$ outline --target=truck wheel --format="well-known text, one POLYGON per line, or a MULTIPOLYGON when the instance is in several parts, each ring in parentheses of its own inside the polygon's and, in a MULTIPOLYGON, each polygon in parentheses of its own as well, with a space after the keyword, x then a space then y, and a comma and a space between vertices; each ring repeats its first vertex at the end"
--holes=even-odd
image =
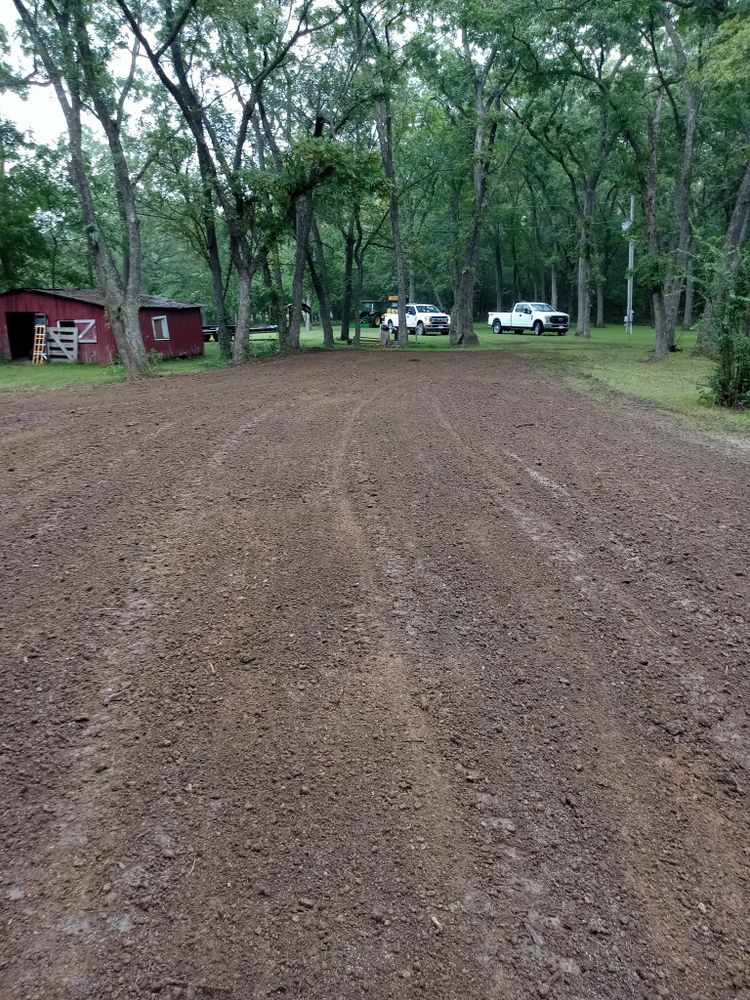
POLYGON ((533 331, 536 336, 541 336, 544 331, 544 324, 540 321, 536 321, 533 326, 533 331))
POLYGON ((494 334, 498 334, 502 333, 502 326, 499 320, 495 319, 492 325, 492 330, 494 334))
POLYGON ((421 321, 419 321, 416 326, 416 334, 419 338, 424 335, 425 331, 424 323, 421 321))

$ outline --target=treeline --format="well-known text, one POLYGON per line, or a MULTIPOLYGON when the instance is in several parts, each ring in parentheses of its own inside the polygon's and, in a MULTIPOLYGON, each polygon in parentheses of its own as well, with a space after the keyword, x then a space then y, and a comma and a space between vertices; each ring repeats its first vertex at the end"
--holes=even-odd
POLYGON ((46 84, 55 92, 67 130, 64 151, 35 147, 16 129, 0 120, 0 283, 96 284, 102 289, 125 370, 135 376, 148 368, 136 312, 142 291, 207 302, 224 353, 239 362, 248 356, 248 327, 260 316, 279 324, 281 349, 298 349, 305 301, 315 299, 326 345, 333 345, 335 315, 343 338, 359 337, 359 302, 398 292, 401 310, 408 299, 432 300, 453 313, 452 342, 474 343, 473 320, 487 308, 508 308, 516 298, 548 299, 575 315, 577 336, 624 314, 627 249, 622 227, 635 196, 637 319, 654 322, 656 358, 667 358, 682 327, 701 321, 701 345, 709 352, 722 332, 747 326, 749 284, 747 244, 750 227, 750 0, 592 0, 585 4, 531 0, 458 0, 427 5, 386 0, 246 4, 240 0, 60 0, 36 3, 15 0, 26 66, 0 35, 0 90, 46 84))

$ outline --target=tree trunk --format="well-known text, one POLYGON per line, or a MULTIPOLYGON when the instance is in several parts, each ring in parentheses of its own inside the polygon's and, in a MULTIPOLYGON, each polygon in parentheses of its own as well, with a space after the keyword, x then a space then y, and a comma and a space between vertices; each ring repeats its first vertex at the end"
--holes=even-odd
MULTIPOLYGON (((355 284, 356 294, 356 301, 360 303, 363 286, 363 263, 361 253, 355 253, 356 269, 356 280, 355 284)), ((356 348, 360 347, 361 341, 361 320, 359 307, 355 311, 355 327, 354 344, 356 348)))
MULTIPOLYGON (((354 219, 352 215, 346 236, 344 284, 342 303, 342 316, 340 341, 350 343, 350 327, 352 300, 354 249, 355 242, 354 231, 354 219)), ((356 311, 359 312, 359 304, 356 311)))
POLYGON ((270 262, 268 252, 261 252, 261 260, 264 282, 269 292, 271 301, 270 315, 278 327, 279 335, 279 344, 285 338, 288 323, 288 318, 285 306, 283 291, 283 283, 279 261, 275 250, 272 255, 270 262))
POLYGON ((475 216, 472 225, 455 296, 450 333, 450 342, 454 345, 475 346, 479 344, 479 340, 474 330, 474 293, 479 252, 481 227, 480 219, 475 216))
POLYGON ((596 200, 596 180, 592 180, 587 184, 584 195, 580 219, 580 237, 578 271, 577 315, 575 336, 583 338, 591 338, 591 300, 590 289, 591 267, 591 249, 592 231, 596 200))
MULTIPOLYGON (((653 258, 652 268, 661 259, 661 246, 657 218, 658 172, 658 148, 664 93, 660 90, 657 97, 654 109, 648 120, 648 169, 643 200, 644 213, 646 217, 646 228, 649 251, 653 258)), ((669 354, 669 343, 666 323, 664 289, 662 284, 651 288, 650 296, 655 332, 655 355, 657 360, 664 360, 669 354)))
POLYGON ((652 299, 655 331, 655 353, 657 360, 664 360, 669 354, 671 347, 666 321, 666 312, 664 294, 663 289, 660 287, 653 290, 651 298, 652 299))
POLYGON ((204 215, 204 222, 206 237, 207 259, 210 275, 214 310, 217 320, 217 327, 220 353, 224 358, 231 355, 231 338, 227 321, 222 267, 214 219, 213 204, 207 206, 204 215))
POLYGON ((678 113, 674 111, 677 131, 681 139, 678 173, 674 184, 673 203, 678 226, 678 238, 676 252, 672 258, 664 289, 665 335, 670 350, 674 350, 680 303, 687 276, 692 238, 691 209, 691 195, 692 173, 700 115, 701 95, 688 68, 688 62, 683 43, 672 17, 663 9, 661 15, 662 23, 670 39, 675 55, 677 73, 680 79, 685 100, 685 115, 683 124, 678 113))
POLYGON ((519 273, 518 264, 516 238, 515 234, 516 230, 514 225, 511 232, 511 251, 512 273, 514 297, 514 302, 520 301, 519 273))
POLYGON ((377 109, 377 127, 385 176, 389 187, 389 210, 391 225, 398 298, 398 347, 403 348, 408 347, 408 336, 406 322, 406 306, 407 286, 405 258, 401 239, 399 211, 399 198, 396 186, 393 159, 392 120, 389 96, 378 102, 377 109))
MULTIPOLYGON (((57 287, 57 266, 58 244, 57 238, 53 235, 51 240, 52 248, 50 259, 50 269, 51 287, 53 288, 57 287)), ((2 165, 2 156, 0 152, 0 184, 3 178, 2 165)), ((0 270, 2 270, 2 263, 0 260, 0 270)))
POLYGON ((495 285, 495 307, 496 311, 502 311, 503 265, 499 233, 496 229, 493 251, 493 261, 495 285))
POLYGON ((325 278, 325 262, 323 246, 316 220, 313 213, 308 250, 308 260, 311 279, 318 299, 323 336, 324 347, 332 349, 334 345, 334 338, 330 295, 325 278))
POLYGON ((55 19, 58 36, 51 45, 38 22, 36 10, 32 13, 22 0, 13 1, 55 92, 65 119, 69 139, 70 177, 81 208, 88 247, 118 351, 128 377, 137 377, 148 373, 149 365, 139 321, 141 252, 140 225, 128 164, 122 145, 119 124, 113 115, 108 95, 101 88, 100 67, 89 41, 86 24, 80 9, 62 12, 52 7, 51 16, 55 19), (100 226, 82 143, 82 111, 85 103, 92 105, 105 133, 111 157, 115 192, 124 245, 122 266, 118 268, 113 249, 100 226), (62 58, 54 49, 54 42, 66 50, 64 57, 76 63, 77 72, 71 73, 57 60, 62 58))
POLYGON ((356 275, 354 296, 357 304, 355 311, 355 332, 354 341, 355 347, 359 348, 361 343, 361 326, 360 305, 362 298, 364 275, 364 256, 365 250, 359 205, 354 207, 353 218, 355 236, 353 247, 353 255, 356 275))
POLYGON ((311 278, 319 306, 321 325, 323 329, 323 344, 326 349, 334 348, 334 336, 331 312, 331 307, 327 289, 321 275, 320 270, 311 256, 308 263, 311 278))
POLYGON ((249 331, 252 295, 252 271, 247 261, 243 261, 243 265, 238 271, 238 305, 235 329, 232 358, 234 363, 241 363, 247 361, 249 354, 249 331))
POLYGON ((726 321, 725 313, 727 302, 732 291, 740 261, 740 252, 747 239, 750 226, 750 162, 748 162, 741 182, 728 228, 723 243, 723 259, 717 267, 712 284, 710 296, 706 302, 697 346, 699 350, 709 353, 717 335, 726 321))
POLYGON ((295 230, 296 238, 295 261, 289 322, 288 326, 280 340, 280 348, 284 351, 295 351, 299 349, 300 337, 302 322, 302 307, 304 292, 304 282, 310 231, 312 219, 312 208, 309 196, 300 196, 295 203, 295 230))
POLYGON ((604 282, 602 279, 598 279, 596 283, 597 311, 596 309, 596 328, 604 328, 605 324, 605 307, 604 286, 604 282))
POLYGON ((582 254, 578 260, 577 283, 577 320, 575 336, 589 339, 591 335, 590 324, 590 312, 591 308, 589 282, 591 267, 589 258, 582 254))
POLYGON ((680 170, 674 186, 674 207, 678 225, 678 241, 675 254, 665 284, 665 314, 666 336, 672 350, 676 341, 676 330, 680 304, 689 266, 692 237, 691 210, 691 190, 692 170, 698 125, 699 103, 697 92, 693 86, 685 83, 687 103, 687 113, 680 162, 680 170))
POLYGON ((487 180, 496 138, 498 121, 488 117, 496 97, 492 98, 489 103, 485 103, 485 90, 489 70, 495 56, 490 54, 483 73, 477 73, 473 63, 473 58, 467 32, 463 27, 462 38, 465 65, 470 68, 474 81, 473 195, 472 215, 454 305, 450 336, 451 343, 472 346, 479 345, 479 340, 474 330, 474 293, 481 238, 481 225, 488 198, 487 180))
POLYGON ((550 275, 550 303, 554 309, 558 310, 558 278, 556 268, 552 265, 550 275))
POLYGON ((691 258, 688 264, 687 280, 686 280, 682 328, 689 331, 693 325, 694 287, 693 263, 691 258))
POLYGON ((110 282, 103 282, 97 271, 101 289, 103 293, 107 318, 117 346, 119 356, 128 377, 136 377, 147 373, 149 364, 140 328, 139 315, 140 297, 123 297, 117 289, 113 289, 110 282))
MULTIPOLYGON (((223 153, 218 159, 226 183, 222 183, 217 166, 211 153, 210 139, 215 151, 220 145, 216 132, 197 93, 191 85, 188 73, 188 65, 181 46, 179 27, 171 4, 166 5, 167 22, 164 26, 168 35, 174 26, 168 48, 176 79, 169 76, 161 62, 166 50, 153 47, 142 23, 136 13, 136 5, 130 5, 122 0, 117 1, 134 35, 139 41, 156 75, 177 104, 194 139, 203 183, 209 185, 223 213, 224 221, 228 231, 232 260, 239 275, 243 255, 248 261, 252 258, 251 243, 247 236, 247 219, 255 217, 253 212, 247 213, 236 182, 236 174, 242 164, 241 146, 235 150, 234 169, 223 153)), ((229 331, 222 331, 220 326, 220 346, 227 357, 230 353, 229 331)), ((219 307, 219 323, 225 310, 219 307)), ((286 341, 288 332, 284 328, 283 332, 286 341)))
POLYGON ((676 343, 676 336, 677 324, 683 292, 684 282, 684 275, 673 271, 665 279, 663 289, 665 320, 665 336, 670 349, 673 350, 676 343))
POLYGON ((222 357, 229 358, 232 354, 232 342, 227 320, 223 270, 216 227, 216 214, 212 191, 212 183, 210 167, 206 162, 205 151, 198 148, 198 164, 202 187, 200 207, 201 221, 205 236, 206 255, 211 281, 213 306, 216 317, 219 348, 222 357))

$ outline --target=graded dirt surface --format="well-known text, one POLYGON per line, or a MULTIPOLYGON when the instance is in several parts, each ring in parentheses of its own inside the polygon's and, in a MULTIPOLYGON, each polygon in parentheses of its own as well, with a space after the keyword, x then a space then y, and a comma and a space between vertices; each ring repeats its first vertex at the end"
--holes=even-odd
POLYGON ((607 405, 584 398, 506 353, 422 356, 336 352, 133 385, 1 396, 2 436, 0 551, 2 578, 0 997, 4 1000, 106 1000, 111 997, 491 1000, 750 997, 749 459, 747 453, 691 437, 642 407, 607 405))

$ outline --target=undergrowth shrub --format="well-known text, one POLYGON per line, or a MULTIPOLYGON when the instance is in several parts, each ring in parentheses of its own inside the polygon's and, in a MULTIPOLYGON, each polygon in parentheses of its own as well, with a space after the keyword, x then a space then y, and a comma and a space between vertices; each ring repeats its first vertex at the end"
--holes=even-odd
POLYGON ((113 360, 104 367, 108 380, 115 381, 123 381, 125 378, 125 371, 124 366, 120 360, 113 360))
POLYGON ((750 408, 750 338, 740 334, 725 333, 720 336, 717 346, 715 365, 707 380, 704 396, 715 405, 740 409, 750 408))
POLYGON ((164 354, 153 348, 148 351, 148 366, 150 374, 159 374, 165 360, 164 354))

